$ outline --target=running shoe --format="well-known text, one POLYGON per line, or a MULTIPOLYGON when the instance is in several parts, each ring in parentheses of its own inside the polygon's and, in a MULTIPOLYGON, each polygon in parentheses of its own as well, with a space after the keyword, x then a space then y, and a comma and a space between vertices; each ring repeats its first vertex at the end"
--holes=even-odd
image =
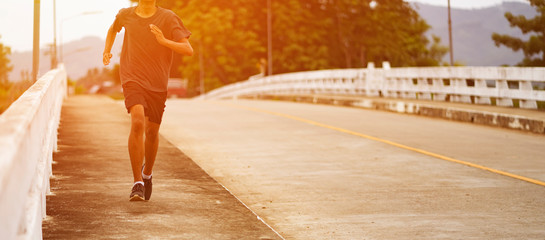
POLYGON ((130 196, 130 201, 142 201, 146 200, 144 198, 145 188, 143 184, 137 183, 139 184, 134 184, 130 196))
MULTIPOLYGON (((145 191, 145 199, 146 201, 150 199, 152 191, 152 177, 149 178, 151 179, 148 179, 142 178, 144 183, 145 191)), ((142 167, 142 174, 143 176, 143 171, 145 164, 142 167)))

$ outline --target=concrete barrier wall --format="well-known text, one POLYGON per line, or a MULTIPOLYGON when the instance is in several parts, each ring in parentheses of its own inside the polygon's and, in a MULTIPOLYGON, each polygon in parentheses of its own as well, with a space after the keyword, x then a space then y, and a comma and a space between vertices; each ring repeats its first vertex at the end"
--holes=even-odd
POLYGON ((365 69, 347 69, 314 71, 283 74, 259 78, 254 77, 246 81, 224 86, 197 98, 205 99, 234 98, 241 96, 268 94, 266 95, 283 94, 293 95, 300 94, 321 94, 344 95, 379 96, 394 98, 421 99, 482 104, 495 104, 499 106, 514 106, 516 102, 522 108, 537 108, 537 102, 545 102, 545 91, 538 89, 545 87, 545 68, 499 67, 437 67, 415 68, 391 68, 377 69, 372 67, 365 69))
POLYGON ((57 146, 57 130, 59 125, 62 102, 66 95, 67 76, 62 64, 59 68, 48 72, 33 85, 0 116, 0 239, 42 239, 42 220, 45 216, 45 210, 46 196, 49 192, 49 178, 51 174, 52 155, 57 146))
POLYGON ((451 105, 442 105, 432 104, 422 101, 405 101, 388 98, 362 98, 346 96, 326 95, 304 95, 300 94, 294 95, 279 95, 281 94, 269 95, 261 94, 250 96, 240 96, 240 98, 245 99, 280 100, 285 101, 324 104, 378 110, 430 117, 484 125, 512 129, 541 134, 545 134, 545 119, 521 115, 470 109, 466 108, 461 108, 451 105))

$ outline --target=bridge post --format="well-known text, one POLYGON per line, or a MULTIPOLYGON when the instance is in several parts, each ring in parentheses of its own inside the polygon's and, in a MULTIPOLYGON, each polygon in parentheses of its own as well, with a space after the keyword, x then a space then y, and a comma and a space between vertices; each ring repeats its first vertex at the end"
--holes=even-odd
POLYGON ((368 96, 388 96, 389 93, 384 69, 376 69, 374 62, 369 62, 366 69, 362 70, 362 71, 365 76, 365 84, 366 88, 365 91, 368 96))
POLYGON ((436 77, 432 79, 433 98, 431 99, 434 101, 445 101, 446 99, 446 94, 443 92, 446 92, 444 83, 442 78, 438 78, 436 77))
MULTIPOLYGON (((519 91, 521 91, 523 95, 527 95, 530 96, 533 89, 532 82, 530 81, 520 81, 519 84, 519 91)), ((526 100, 523 99, 519 100, 519 107, 522 108, 537 109, 537 102, 534 100, 526 100)))
POLYGON ((413 99, 417 98, 428 100, 483 104, 491 104, 491 98, 496 98, 496 105, 513 107, 513 98, 518 100, 521 108, 537 108, 537 101, 545 101, 545 91, 537 89, 532 89, 534 84, 541 87, 545 82, 545 68, 497 67, 456 67, 398 68, 390 69, 388 63, 383 63, 384 68, 376 69, 374 63, 369 63, 367 69, 348 69, 326 70, 280 74, 233 84, 210 92, 206 97, 215 98, 230 98, 234 96, 268 94, 289 94, 293 95, 302 94, 345 94, 413 99))
POLYGON ((500 79, 496 81, 497 96, 496 101, 496 105, 498 106, 513 107, 513 102, 511 98, 507 97, 508 95, 509 97, 509 89, 508 85, 507 80, 503 79, 500 79))
MULTIPOLYGON (((483 92, 483 93, 487 92, 488 88, 486 82, 486 80, 482 79, 475 79, 475 91, 479 92, 483 92)), ((488 95, 484 96, 475 95, 475 103, 478 104, 483 104, 490 105, 491 103, 490 97, 488 95)))
POLYGON ((411 99, 417 99, 417 92, 413 90, 417 89, 416 88, 414 83, 414 79, 409 77, 404 77, 406 78, 401 78, 399 79, 401 84, 402 94, 402 98, 411 99))
POLYGON ((428 84, 428 79, 425 77, 421 77, 417 78, 417 86, 420 91, 417 94, 417 98, 419 99, 426 100, 430 100, 432 99, 431 94, 431 90, 429 82, 428 84))
POLYGON ((467 84, 466 79, 462 78, 458 77, 451 78, 451 85, 454 89, 454 93, 452 96, 452 100, 453 102, 472 103, 471 100, 469 93, 467 90, 467 84))

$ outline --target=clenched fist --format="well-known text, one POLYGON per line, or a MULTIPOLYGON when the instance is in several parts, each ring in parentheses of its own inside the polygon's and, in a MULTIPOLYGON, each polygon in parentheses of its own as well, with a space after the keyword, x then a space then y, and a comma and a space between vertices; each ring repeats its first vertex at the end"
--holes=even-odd
POLYGON ((112 54, 108 52, 104 52, 103 55, 103 64, 106 65, 104 66, 109 65, 110 61, 111 57, 112 59, 112 54))

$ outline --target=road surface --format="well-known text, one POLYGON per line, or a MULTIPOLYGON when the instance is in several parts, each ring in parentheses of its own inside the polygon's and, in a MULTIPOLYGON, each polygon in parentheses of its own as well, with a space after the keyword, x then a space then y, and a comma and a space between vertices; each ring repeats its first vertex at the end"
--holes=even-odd
POLYGON ((545 239, 545 164, 545 136, 523 132, 430 118, 344 107, 283 102, 242 100, 230 101, 169 100, 160 133, 180 149, 217 181, 223 185, 286 239, 545 239))

